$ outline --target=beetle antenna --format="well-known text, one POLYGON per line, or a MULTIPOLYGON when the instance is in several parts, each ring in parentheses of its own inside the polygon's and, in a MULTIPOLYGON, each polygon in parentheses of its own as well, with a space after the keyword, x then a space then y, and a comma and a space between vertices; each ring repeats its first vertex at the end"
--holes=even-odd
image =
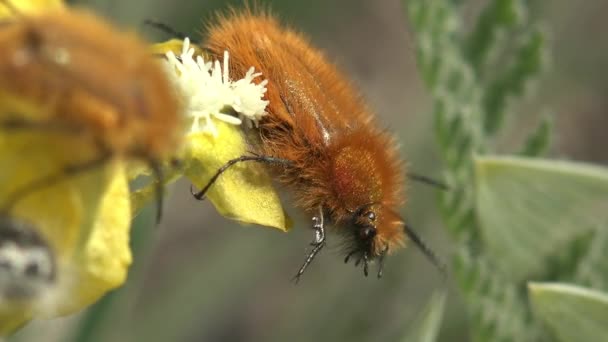
POLYGON ((446 191, 450 190, 449 186, 448 185, 444 183, 425 176, 414 173, 407 172, 407 176, 410 180, 419 182, 428 185, 433 186, 442 190, 446 191))
POLYGON ((445 264, 439 259, 433 251, 419 236, 408 224, 404 224, 404 232, 408 237, 419 249, 425 256, 439 271, 444 279, 447 277, 447 272, 445 264))
POLYGON ((187 39, 187 35, 175 29, 171 26, 168 24, 161 21, 154 19, 149 18, 145 19, 143 23, 144 25, 152 27, 165 33, 172 37, 177 38, 181 40, 187 39))

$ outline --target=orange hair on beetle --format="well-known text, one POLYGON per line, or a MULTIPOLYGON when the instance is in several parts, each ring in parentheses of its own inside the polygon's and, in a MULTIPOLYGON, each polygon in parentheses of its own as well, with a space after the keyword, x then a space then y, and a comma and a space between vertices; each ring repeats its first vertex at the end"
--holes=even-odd
MULTIPOLYGON (((434 264, 443 270, 443 265, 398 214, 399 208, 405 204, 405 167, 398 154, 396 141, 390 133, 380 128, 375 116, 359 94, 335 66, 329 63, 320 51, 312 47, 302 35, 280 26, 276 19, 267 14, 253 14, 248 10, 242 13, 234 12, 227 17, 221 16, 216 23, 208 27, 204 48, 218 60, 226 50, 230 53, 230 71, 234 78, 242 78, 251 66, 262 73, 264 79, 268 80, 266 98, 269 102, 266 114, 259 123, 258 137, 251 140, 256 156, 244 156, 227 164, 231 165, 238 161, 250 160, 272 164, 272 170, 278 180, 294 194, 296 205, 313 216, 315 235, 313 248, 296 276, 296 281, 325 244, 325 225, 330 224, 347 239, 348 247, 345 263, 353 256, 357 257, 356 266, 363 261, 364 273, 368 275, 368 264, 375 259, 380 259, 378 277, 382 276, 382 262, 386 254, 402 247, 407 239, 415 243, 434 264)), ((212 182, 195 196, 201 199, 212 182)), ((414 176, 420 181, 432 182, 422 176, 414 176)), ((224 171, 225 166, 216 175, 224 171)))
POLYGON ((14 202, 32 189, 61 179, 68 173, 74 173, 102 164, 111 157, 118 156, 141 159, 147 161, 160 178, 160 161, 177 145, 179 134, 179 103, 162 66, 150 53, 146 44, 133 34, 120 32, 100 18, 84 10, 66 9, 28 15, 20 14, 8 0, 2 0, 2 4, 15 12, 16 16, 0 21, 0 91, 4 96, 13 97, 35 105, 36 114, 26 118, 23 113, 12 113, 2 110, 0 124, 6 131, 31 128, 55 130, 78 135, 98 147, 101 153, 96 160, 69 167, 65 174, 49 176, 17 192, 12 198, 14 202))

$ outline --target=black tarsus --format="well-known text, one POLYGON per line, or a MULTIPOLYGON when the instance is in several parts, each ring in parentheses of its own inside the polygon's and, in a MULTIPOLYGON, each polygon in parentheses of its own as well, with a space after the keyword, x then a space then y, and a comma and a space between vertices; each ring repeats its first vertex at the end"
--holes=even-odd
POLYGON ((444 183, 425 176, 414 173, 408 172, 407 177, 411 180, 415 181, 435 187, 445 191, 450 190, 449 186, 448 185, 444 183))
POLYGON ((308 267, 315 257, 325 245, 325 241, 323 241, 315 246, 311 252, 308 255, 303 264, 296 275, 295 277, 294 275, 293 281, 297 284, 299 281, 301 276, 302 276, 306 269, 308 267))
POLYGON ((307 268, 314 259, 315 257, 321 250, 325 245, 326 241, 325 238, 325 234, 323 234, 323 239, 314 245, 314 247, 311 252, 307 255, 307 257, 296 275, 294 276, 293 281, 297 284, 307 268))
MULTIPOLYGON (((159 20, 148 18, 144 20, 143 24, 152 27, 161 31, 169 35, 170 36, 183 40, 188 37, 187 36, 187 35, 179 31, 178 31, 171 26, 159 20)), ((191 41, 193 44, 197 44, 195 42, 191 41)))
POLYGON ((307 256, 303 264, 300 268, 295 277, 294 275, 293 281, 297 284, 308 266, 325 245, 326 241, 326 237, 324 225, 324 219, 323 212, 321 208, 319 208, 319 216, 313 217, 313 228, 315 231, 315 237, 312 243, 313 249, 307 256))
POLYGON ((276 164, 289 165, 293 163, 292 161, 286 159, 282 159, 268 156, 255 155, 251 156, 243 156, 230 160, 217 170, 215 174, 209 181, 205 187, 201 190, 195 193, 193 186, 191 186, 191 194, 198 200, 203 200, 206 193, 212 185, 216 182, 218 178, 222 173, 226 171, 232 166, 240 162, 251 161, 261 162, 271 164, 276 164))
POLYGON ((408 237, 422 252, 433 265, 440 271, 441 275, 445 278, 447 277, 447 272, 445 264, 440 260, 432 250, 418 235, 408 224, 404 224, 404 232, 408 237))

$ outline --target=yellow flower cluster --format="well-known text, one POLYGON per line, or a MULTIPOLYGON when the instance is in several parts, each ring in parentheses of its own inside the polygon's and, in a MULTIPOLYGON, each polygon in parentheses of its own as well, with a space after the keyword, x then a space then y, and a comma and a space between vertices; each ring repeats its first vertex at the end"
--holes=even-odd
MULTIPOLYGON (((154 183, 130 193, 127 181, 147 172, 132 166, 129 160, 114 158, 95 168, 74 174, 32 190, 15 200, 14 194, 48 175, 60 174, 70 167, 95 158, 100 152, 95 144, 82 143, 82 134, 41 129, 18 129, 2 126, 0 130, 0 254, 0 336, 8 334, 35 317, 47 318, 73 313, 93 303, 108 291, 124 283, 132 259, 129 244, 129 231, 132 216, 154 195, 154 183)), ((289 224, 268 176, 260 165, 250 163, 236 166, 220 178, 208 193, 208 197, 221 214, 241 222, 273 227, 286 231, 289 224)), ((216 133, 183 131, 183 143, 172 155, 180 161, 178 168, 167 167, 164 181, 167 185, 183 175, 199 187, 204 186, 217 169, 229 160, 247 154, 246 143, 237 126, 212 118, 216 133)), ((34 118, 45 109, 6 93, 0 87, 0 122, 17 114, 25 118, 34 118)), ((66 10, 59 0, 11 0, 12 10, 0 3, 0 18, 15 15, 15 9, 25 16, 52 10, 66 10)), ((154 51, 179 53, 184 42, 171 41, 153 46, 154 51)), ((179 88, 184 101, 191 101, 197 92, 185 93, 179 88)), ((174 70, 175 66, 168 66, 169 72, 184 73, 188 69, 174 70)), ((185 118, 193 118, 187 113, 182 113, 185 118)))

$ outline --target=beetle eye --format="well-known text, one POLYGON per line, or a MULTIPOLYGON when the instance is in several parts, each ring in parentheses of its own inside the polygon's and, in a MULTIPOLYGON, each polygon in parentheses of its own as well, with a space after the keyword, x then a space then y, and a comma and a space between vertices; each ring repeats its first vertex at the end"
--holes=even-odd
POLYGON ((367 213, 366 214, 367 218, 371 221, 375 221, 376 217, 375 213, 371 211, 367 213))

